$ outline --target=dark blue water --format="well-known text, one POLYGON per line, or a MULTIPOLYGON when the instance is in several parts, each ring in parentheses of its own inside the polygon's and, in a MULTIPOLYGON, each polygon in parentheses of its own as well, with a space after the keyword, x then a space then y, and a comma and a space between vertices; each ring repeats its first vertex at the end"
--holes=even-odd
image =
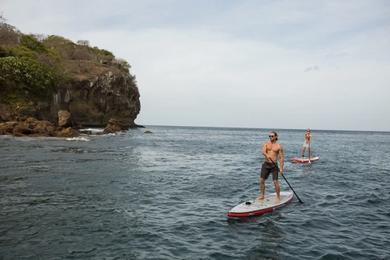
MULTIPOLYGON (((145 134, 143 129, 133 130, 114 136, 91 136, 83 140, 0 137, 0 259, 226 259, 390 259, 390 133, 319 131, 313 131, 313 152, 321 157, 320 161, 309 166, 286 163, 285 175, 304 203, 300 204, 296 199, 289 205, 271 214, 239 221, 226 219, 227 211, 240 202, 258 196, 258 175, 261 162, 260 145, 267 140, 268 130, 164 127, 149 127, 153 134, 145 134)), ((279 130, 280 141, 284 146, 287 159, 297 155, 302 144, 304 131, 279 130)), ((267 179, 267 192, 273 192, 271 180, 267 179)), ((282 190, 289 188, 281 178, 282 190)))

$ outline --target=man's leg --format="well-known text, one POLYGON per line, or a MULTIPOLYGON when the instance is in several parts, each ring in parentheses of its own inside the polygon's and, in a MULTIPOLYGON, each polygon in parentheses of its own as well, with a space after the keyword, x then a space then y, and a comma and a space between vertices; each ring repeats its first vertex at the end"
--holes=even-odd
POLYGON ((264 199, 265 191, 265 179, 261 177, 260 178, 260 196, 257 198, 260 200, 264 199))
POLYGON ((280 185, 278 180, 274 180, 273 182, 275 187, 275 190, 277 195, 277 199, 280 200, 280 185))
POLYGON ((306 148, 304 145, 302 148, 301 156, 303 159, 304 155, 306 148))
POLYGON ((265 180, 268 178, 269 172, 265 163, 263 163, 261 170, 261 172, 259 182, 260 194, 258 198, 260 200, 264 199, 265 193, 265 180))

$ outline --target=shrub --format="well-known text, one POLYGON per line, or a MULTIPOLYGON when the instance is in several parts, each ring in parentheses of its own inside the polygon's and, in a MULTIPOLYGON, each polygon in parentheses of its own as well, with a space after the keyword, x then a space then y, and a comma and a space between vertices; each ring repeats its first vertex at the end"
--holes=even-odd
POLYGON ((52 70, 44 65, 34 60, 24 57, 16 57, 10 56, 1 58, 0 59, 0 91, 5 97, 9 94, 15 95, 15 93, 26 97, 41 98, 47 97, 52 91, 54 89, 57 78, 56 73, 52 70))
POLYGON ((103 49, 99 49, 99 48, 95 46, 94 48, 93 46, 93 51, 94 51, 96 55, 103 56, 107 56, 111 58, 115 58, 114 57, 113 53, 107 50, 103 49))
POLYGON ((37 57, 37 53, 34 51, 25 46, 19 45, 15 47, 9 49, 10 56, 21 57, 29 58, 32 59, 36 59, 37 57))
POLYGON ((4 57, 9 56, 9 51, 6 49, 0 46, 0 57, 4 57))
POLYGON ((26 47, 30 49, 31 50, 38 52, 47 52, 47 51, 44 45, 35 38, 34 36, 30 35, 23 35, 21 38, 21 45, 26 47))
POLYGON ((21 33, 13 26, 6 23, 5 24, 5 20, 0 14, 0 45, 14 45, 19 44, 20 36, 21 33))
POLYGON ((50 35, 45 39, 44 38, 43 43, 52 46, 64 45, 73 44, 73 45, 75 44, 71 41, 63 37, 55 35, 50 35))
POLYGON ((127 61, 123 59, 115 59, 113 63, 117 65, 118 67, 119 68, 125 71, 128 71, 131 67, 127 61))

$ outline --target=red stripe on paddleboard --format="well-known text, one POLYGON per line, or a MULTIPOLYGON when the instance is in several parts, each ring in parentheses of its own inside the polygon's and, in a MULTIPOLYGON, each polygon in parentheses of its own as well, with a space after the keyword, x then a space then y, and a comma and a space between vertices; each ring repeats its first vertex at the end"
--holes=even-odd
POLYGON ((255 216, 259 216, 264 214, 273 212, 276 209, 282 207, 288 204, 292 201, 293 197, 293 195, 289 200, 282 204, 277 206, 263 209, 255 211, 239 213, 233 212, 228 212, 227 216, 230 217, 246 217, 255 216))
POLYGON ((262 214, 273 212, 274 208, 267 208, 265 209, 264 209, 256 211, 241 213, 228 212, 227 216, 230 217, 244 217, 255 216, 264 215, 262 214))

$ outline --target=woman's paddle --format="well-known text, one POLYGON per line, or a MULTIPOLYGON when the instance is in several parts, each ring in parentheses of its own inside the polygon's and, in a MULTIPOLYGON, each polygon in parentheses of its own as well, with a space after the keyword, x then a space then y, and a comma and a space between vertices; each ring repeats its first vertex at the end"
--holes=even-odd
MULTIPOLYGON (((289 183, 285 176, 283 175, 285 174, 281 174, 284 179, 297 198, 300 203, 304 203, 303 202, 299 197, 292 187, 289 183)), ((271 161, 275 166, 276 167, 278 167, 276 163, 271 159, 269 158, 271 161)))

